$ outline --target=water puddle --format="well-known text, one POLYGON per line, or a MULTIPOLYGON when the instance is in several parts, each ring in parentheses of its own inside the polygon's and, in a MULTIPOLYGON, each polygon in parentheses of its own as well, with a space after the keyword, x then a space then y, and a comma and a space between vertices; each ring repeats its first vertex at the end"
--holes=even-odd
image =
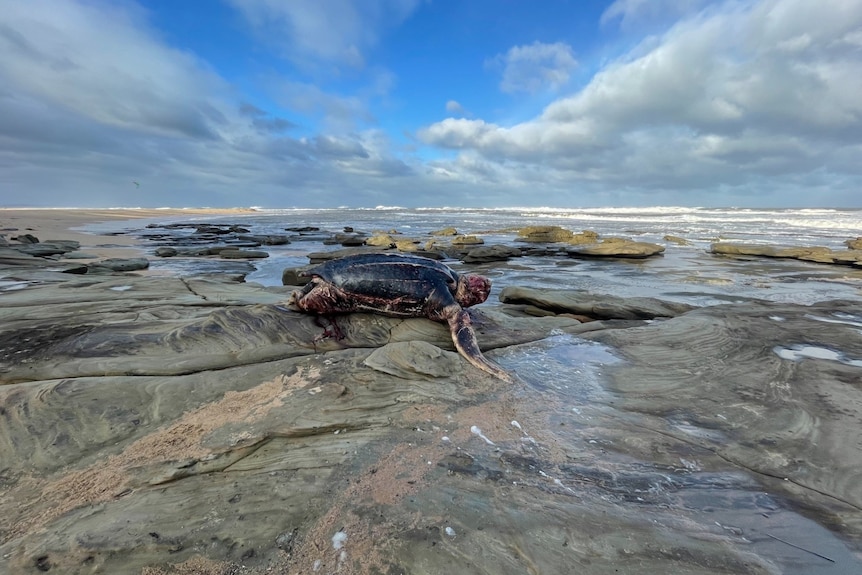
POLYGON ((558 333, 538 342, 511 347, 495 356, 502 365, 512 371, 533 388, 540 391, 550 391, 565 397, 581 402, 602 400, 610 397, 610 393, 601 383, 603 368, 622 363, 621 359, 614 355, 610 348, 599 343, 587 341, 565 333, 558 333))
POLYGON ((830 317, 826 317, 809 314, 804 315, 808 319, 822 322, 843 324, 862 328, 862 316, 847 313, 835 312, 830 317))
POLYGON ((777 355, 783 359, 794 361, 799 361, 805 359, 817 359, 833 361, 856 367, 862 367, 862 360, 849 358, 842 352, 823 347, 800 344, 788 347, 776 346, 773 350, 777 355))
POLYGON ((0 291, 14 291, 24 289, 28 287, 29 282, 24 281, 0 281, 0 291))

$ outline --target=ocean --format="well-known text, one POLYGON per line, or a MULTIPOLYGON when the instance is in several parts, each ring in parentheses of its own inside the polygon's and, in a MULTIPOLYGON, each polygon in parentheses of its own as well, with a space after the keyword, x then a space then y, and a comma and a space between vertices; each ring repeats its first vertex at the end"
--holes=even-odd
MULTIPOLYGON (((480 236, 486 245, 515 243, 515 229, 529 225, 556 225, 575 231, 592 230, 604 237, 623 237, 667 246, 664 255, 642 260, 521 257, 502 263, 468 266, 456 261, 448 262, 455 268, 486 274, 495 285, 488 303, 496 303, 495 293, 507 285, 525 285, 613 294, 624 297, 645 296, 702 305, 749 299, 808 304, 829 299, 862 299, 862 269, 792 260, 759 258, 731 258, 710 254, 710 244, 721 241, 791 246, 823 246, 838 250, 846 249, 845 241, 862 235, 862 209, 760 209, 667 207, 573 209, 559 208, 408 208, 382 206, 366 209, 257 209, 252 213, 186 217, 181 221, 241 225, 254 234, 289 234, 285 228, 309 226, 335 233, 348 226, 362 232, 395 231, 408 238, 424 238, 431 231, 452 226, 460 233, 480 236), (664 239, 668 234, 688 241, 682 246, 664 239)), ((319 235, 306 240, 298 236, 289 245, 260 247, 269 253, 269 258, 248 263, 247 281, 269 286, 280 285, 283 269, 308 265, 307 253, 339 249, 340 245, 324 245, 319 235)), ((144 244, 155 247, 154 230, 146 225, 178 222, 176 218, 99 223, 81 229, 92 233, 121 232, 139 236, 144 244)), ((152 268, 164 273, 186 274, 213 270, 214 263, 197 258, 150 258, 152 268)), ((180 230, 171 233, 189 234, 192 230, 180 230)))

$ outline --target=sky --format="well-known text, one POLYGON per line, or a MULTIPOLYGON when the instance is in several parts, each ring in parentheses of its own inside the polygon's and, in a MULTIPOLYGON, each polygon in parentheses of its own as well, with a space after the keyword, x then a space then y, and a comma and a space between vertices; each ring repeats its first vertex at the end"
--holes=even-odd
POLYGON ((862 207, 862 0, 304 0, 0 0, 0 206, 67 207, 515 207, 695 206, 714 207, 862 207))

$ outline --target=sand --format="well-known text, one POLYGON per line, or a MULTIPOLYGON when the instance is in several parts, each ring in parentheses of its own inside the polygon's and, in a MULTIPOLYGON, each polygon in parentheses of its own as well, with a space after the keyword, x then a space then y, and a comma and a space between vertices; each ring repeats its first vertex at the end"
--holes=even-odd
POLYGON ((81 245, 81 251, 94 255, 94 259, 140 257, 143 253, 143 248, 134 236, 124 235, 100 235, 76 231, 72 229, 102 222, 155 218, 170 220, 196 215, 224 215, 253 212, 253 210, 241 208, 223 209, 76 209, 69 208, 55 209, 33 209, 1 208, 0 213, 0 234, 9 239, 20 234, 28 233, 34 235, 41 241, 64 239, 78 241, 81 245))

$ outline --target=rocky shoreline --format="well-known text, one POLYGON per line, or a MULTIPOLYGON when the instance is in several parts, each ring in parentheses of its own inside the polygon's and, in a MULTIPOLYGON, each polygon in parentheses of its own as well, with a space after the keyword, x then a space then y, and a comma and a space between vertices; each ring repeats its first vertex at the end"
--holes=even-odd
MULTIPOLYGON (((0 247, 0 270, 11 288, 0 293, 0 571, 15 573, 235 574, 240 573, 671 573, 848 573, 862 567, 862 449, 857 436, 862 417, 862 337, 859 301, 828 301, 809 306, 753 301, 701 307, 653 298, 631 298, 530 285, 505 287, 497 301, 473 311, 480 343, 486 355, 520 377, 509 385, 473 368, 453 352, 448 331, 431 321, 355 314, 339 319, 344 340, 322 339, 316 319, 284 308, 293 286, 267 287, 241 281, 243 273, 175 277, 134 274, 99 261, 76 263, 73 243, 12 240, 0 247), (33 252, 53 243, 62 253, 33 252)), ((218 258, 228 251, 264 251, 268 242, 337 241, 344 250, 396 249, 490 265, 526 254, 559 257, 659 257, 665 247, 548 227, 515 231, 507 244, 479 245, 467 233, 403 239, 402 234, 298 229, 265 239, 220 223, 147 229, 149 248, 177 250, 157 257, 218 258)), ((794 257, 717 251, 715 257, 794 257)), ((848 265, 849 258, 819 258, 830 265, 848 265)), ((346 252, 309 254, 309 263, 346 252)), ((296 270, 285 270, 285 284, 294 284, 296 270)))

